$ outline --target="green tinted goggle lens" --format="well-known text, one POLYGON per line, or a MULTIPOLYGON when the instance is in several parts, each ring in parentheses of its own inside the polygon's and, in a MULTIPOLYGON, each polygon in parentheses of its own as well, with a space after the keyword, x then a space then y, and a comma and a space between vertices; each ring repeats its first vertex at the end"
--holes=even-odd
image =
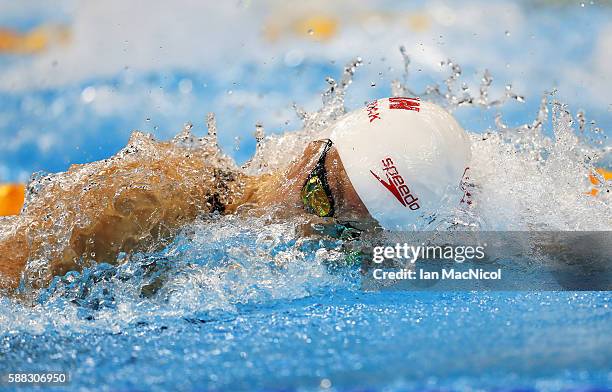
POLYGON ((329 216, 332 210, 332 204, 325 190, 321 179, 317 176, 312 176, 306 183, 302 189, 301 194, 302 201, 307 209, 311 212, 316 214, 321 217, 329 216))

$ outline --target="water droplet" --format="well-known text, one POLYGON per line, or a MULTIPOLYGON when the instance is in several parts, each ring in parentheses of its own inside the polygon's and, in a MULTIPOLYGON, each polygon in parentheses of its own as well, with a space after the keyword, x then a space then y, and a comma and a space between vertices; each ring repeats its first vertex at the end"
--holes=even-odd
POLYGON ((214 138, 216 138, 217 132, 217 128, 215 114, 211 112, 207 114, 207 118, 206 122, 208 131, 208 135, 214 138))
POLYGON ((583 2, 581 2, 580 5, 583 9, 585 7, 585 3, 583 2))
POLYGON ((313 29, 309 29, 308 28, 307 33, 312 36, 314 34, 314 30, 313 29))
POLYGON ((330 388, 332 384, 330 380, 326 378, 323 378, 320 383, 320 387, 323 389, 328 389, 330 388))
POLYGON ((93 86, 89 86, 82 90, 81 97, 82 101, 88 104, 89 103, 93 102, 96 96, 96 90, 93 86))
POLYGON ((254 134, 256 141, 257 144, 260 144, 263 140, 265 136, 265 131, 262 123, 257 123, 256 126, 255 134, 254 134))
POLYGON ((370 86, 374 88, 375 86, 376 88, 376 83, 375 82, 371 82, 370 85, 370 86))
POLYGON ((509 37, 510 35, 510 33, 507 29, 505 32, 505 36, 509 37))
POLYGON ((193 84, 191 80, 189 79, 181 79, 178 85, 179 89, 179 91, 183 94, 187 94, 191 93, 193 88, 193 84))
POLYGON ((231 90, 227 90, 227 94, 230 95, 234 94, 232 93, 234 92, 230 89, 231 90))

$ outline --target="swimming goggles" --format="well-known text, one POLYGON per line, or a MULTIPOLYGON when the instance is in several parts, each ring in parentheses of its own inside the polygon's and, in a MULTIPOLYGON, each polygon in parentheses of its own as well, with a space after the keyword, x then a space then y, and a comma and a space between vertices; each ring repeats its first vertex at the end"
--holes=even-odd
POLYGON ((326 155, 332 145, 332 141, 328 139, 323 140, 326 144, 315 166, 308 176, 306 181, 301 191, 301 197, 306 210, 321 217, 331 217, 334 213, 334 201, 327 180, 327 174, 325 168, 325 161, 326 155))

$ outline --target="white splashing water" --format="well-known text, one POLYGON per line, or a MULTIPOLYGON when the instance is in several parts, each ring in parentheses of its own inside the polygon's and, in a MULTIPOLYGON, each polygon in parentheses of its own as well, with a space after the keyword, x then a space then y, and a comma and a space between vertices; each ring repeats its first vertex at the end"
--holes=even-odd
MULTIPOLYGON (((610 202, 611 183, 594 171, 598 163, 609 161, 610 151, 605 134, 592 122, 586 131, 584 113, 578 112, 579 130, 575 129, 574 119, 566 105, 554 99, 554 93, 546 93, 542 98, 539 111, 532 122, 511 128, 505 125, 500 114, 485 133, 470 133, 472 141, 472 159, 469 172, 469 186, 473 201, 469 210, 458 209, 450 205, 440 207, 449 214, 446 224, 461 224, 483 230, 608 230, 612 217, 610 202), (593 186, 588 176, 595 176, 599 183, 593 186), (586 194, 593 188, 598 190, 597 196, 586 194), (549 118, 549 106, 552 106, 552 123, 549 118)), ((296 108, 304 123, 302 130, 280 136, 258 137, 256 156, 248 167, 252 173, 260 173, 278 169, 299 154, 308 141, 315 139, 317 134, 346 112, 344 105, 344 97, 357 67, 362 63, 360 58, 346 65, 341 84, 329 78, 330 87, 323 95, 323 107, 312 114, 296 108)), ((511 85, 507 85, 503 96, 491 100, 488 92, 494 78, 488 71, 484 72, 477 96, 472 96, 465 83, 457 89, 461 76, 461 67, 449 59, 441 64, 450 67, 450 75, 444 82, 444 90, 438 85, 429 86, 421 93, 414 92, 407 84, 410 60, 403 46, 400 50, 405 62, 405 73, 403 81, 393 80, 392 85, 393 96, 419 96, 423 99, 438 103, 452 112, 463 107, 478 107, 487 110, 497 110, 510 100, 524 102, 525 98, 513 92, 511 85)))
MULTIPOLYGON (((115 331, 137 319, 152 317, 213 317, 217 314, 236 314, 242 306, 283 299, 287 300, 305 297, 324 290, 356 288, 358 284, 350 269, 335 274, 329 266, 345 257, 340 242, 300 238, 296 233, 297 221, 271 223, 262 218, 246 218, 226 216, 198 221, 184 228, 178 238, 162 252, 126 256, 129 260, 116 266, 100 265, 56 279, 49 289, 43 290, 35 307, 25 307, 5 298, 0 298, 0 307, 13 310, 0 312, 0 325, 11 330, 26 330, 32 333, 43 333, 47 327, 61 330, 68 325, 72 331, 92 327, 115 331)), ((435 223, 437 228, 445 229, 451 225, 484 230, 608 230, 612 217, 610 205, 610 183, 599 176, 600 184, 595 186, 588 181, 597 164, 609 158, 610 148, 606 145, 605 134, 592 123, 589 128, 583 113, 577 115, 579 130, 567 107, 546 93, 534 121, 514 128, 506 126, 499 115, 486 133, 471 133, 472 160, 466 185, 473 202, 468 206, 441 205, 444 219, 435 223), (599 191, 596 196, 586 194, 593 186, 599 191), (548 118, 552 106, 552 123, 548 118)), ((301 130, 281 135, 265 136, 262 124, 256 127, 257 148, 254 157, 241 168, 246 174, 261 174, 280 169, 300 154, 305 145, 346 112, 344 98, 361 58, 346 66, 340 84, 328 77, 329 89, 323 93, 323 105, 318 111, 310 113, 295 107, 304 124, 301 130)), ((409 56, 402 50, 407 71, 402 81, 393 81, 393 96, 416 95, 445 106, 450 112, 469 105, 491 110, 502 107, 508 100, 525 101, 508 86, 503 97, 491 99, 488 92, 493 80, 489 72, 484 73, 477 96, 472 96, 464 83, 459 87, 461 67, 449 60, 443 63, 452 70, 442 89, 439 85, 429 86, 419 95, 408 87, 409 56)), ((215 118, 211 113, 208 117, 209 135, 204 138, 194 138, 188 124, 172 141, 184 148, 211 147, 217 151, 215 118)), ((28 198, 44 197, 46 176, 33 177, 28 198)), ((146 144, 137 134, 123 152, 139 140, 146 144)), ((227 157, 222 157, 225 164, 236 167, 227 157)), ((60 175, 56 179, 77 181, 60 175)))
POLYGON ((25 331, 35 334, 41 334, 48 329, 76 332, 89 329, 117 332, 138 321, 179 317, 202 320, 230 317, 240 314, 240 308, 279 300, 296 299, 331 291, 358 288, 357 271, 341 266, 341 272, 333 266, 334 261, 343 259, 340 242, 326 242, 325 246, 317 240, 295 237, 294 222, 274 223, 265 222, 265 218, 218 217, 197 222, 184 229, 174 243, 162 252, 132 255, 128 261, 116 266, 102 263, 85 269, 82 273, 72 272, 62 277, 56 277, 49 287, 40 293, 37 304, 33 306, 19 304, 7 298, 0 298, 0 323, 6 330, 25 331))

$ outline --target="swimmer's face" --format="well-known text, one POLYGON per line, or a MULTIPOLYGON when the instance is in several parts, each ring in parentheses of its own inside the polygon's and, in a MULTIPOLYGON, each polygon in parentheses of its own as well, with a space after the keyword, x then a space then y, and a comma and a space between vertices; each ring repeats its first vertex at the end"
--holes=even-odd
MULTIPOLYGON (((339 155, 333 144, 331 148, 327 153, 325 160, 325 167, 327 179, 334 203, 334 213, 333 218, 339 221, 345 221, 358 222, 364 225, 369 226, 376 223, 370 214, 353 187, 349 178, 343 166, 339 155)), ((292 194, 297 195, 299 200, 299 191, 304 184, 308 176, 315 166, 325 146, 325 142, 315 141, 309 144, 304 151, 303 156, 291 167, 287 173, 287 179, 292 183, 291 190, 292 194)), ((296 204, 303 210, 300 199, 296 204)))

